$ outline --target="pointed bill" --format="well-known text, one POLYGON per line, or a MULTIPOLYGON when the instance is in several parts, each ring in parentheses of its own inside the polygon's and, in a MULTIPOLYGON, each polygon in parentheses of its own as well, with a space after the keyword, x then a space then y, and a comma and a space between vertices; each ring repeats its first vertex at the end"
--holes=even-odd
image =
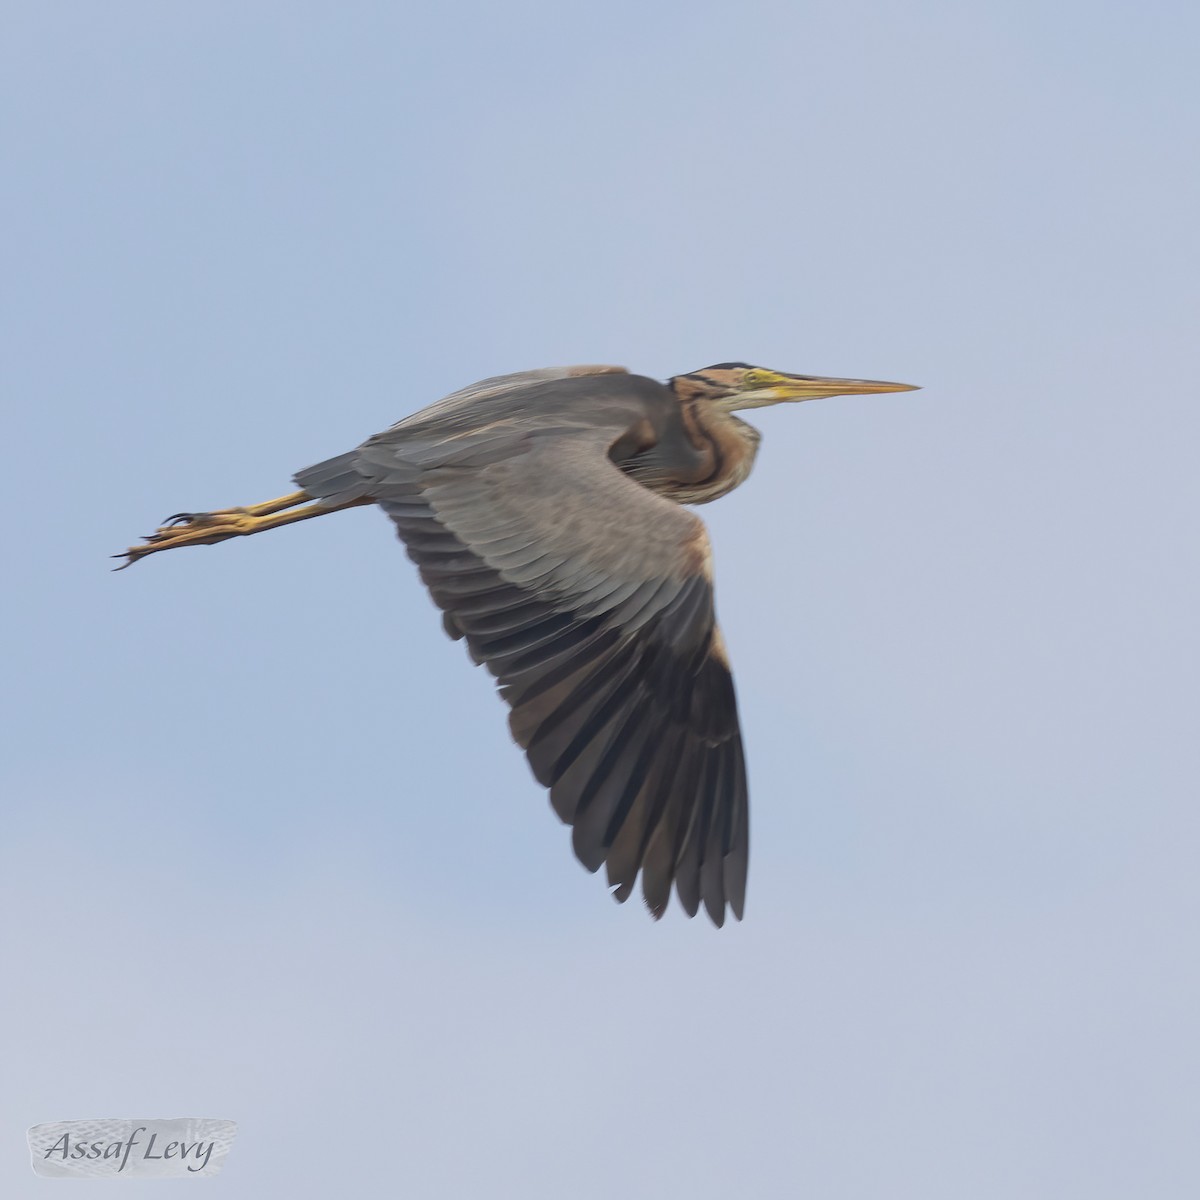
POLYGON ((918 386, 898 382, 789 374, 762 368, 753 368, 746 373, 739 390, 731 399, 731 407, 737 409, 756 407, 791 401, 800 401, 834 396, 874 394, 918 390, 918 386))

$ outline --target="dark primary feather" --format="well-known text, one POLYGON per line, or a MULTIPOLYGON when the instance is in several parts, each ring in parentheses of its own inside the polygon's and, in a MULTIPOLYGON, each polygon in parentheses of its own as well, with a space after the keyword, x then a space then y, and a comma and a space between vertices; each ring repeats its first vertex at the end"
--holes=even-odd
POLYGON ((389 514, 444 617, 445 628, 494 674, 510 707, 510 727, 561 820, 573 826, 573 849, 589 871, 606 864, 609 884, 621 902, 630 897, 640 871, 645 902, 657 918, 665 910, 672 882, 689 916, 702 904, 718 926, 728 908, 742 917, 749 854, 746 776, 733 685, 714 619, 709 543, 701 520, 625 474, 610 456, 613 448, 652 440, 657 431, 646 429, 646 411, 670 412, 662 385, 608 368, 574 368, 484 381, 402 421, 354 451, 297 474, 296 483, 311 495, 334 502, 369 495, 389 514))

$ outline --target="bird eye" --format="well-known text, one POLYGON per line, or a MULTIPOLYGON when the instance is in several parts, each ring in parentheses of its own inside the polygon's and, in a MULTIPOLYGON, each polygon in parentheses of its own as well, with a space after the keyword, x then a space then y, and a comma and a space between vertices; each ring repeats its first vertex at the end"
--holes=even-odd
POLYGON ((745 386, 754 386, 766 383, 768 380, 768 373, 760 369, 753 369, 746 372, 743 382, 745 386))

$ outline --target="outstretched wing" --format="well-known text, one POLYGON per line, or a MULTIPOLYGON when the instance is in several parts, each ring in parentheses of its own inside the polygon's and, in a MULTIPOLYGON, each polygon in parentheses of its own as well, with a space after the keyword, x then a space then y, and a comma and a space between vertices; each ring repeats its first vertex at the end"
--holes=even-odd
MULTIPOLYGON (((511 711, 510 726, 561 819, 572 826, 574 853, 591 872, 606 864, 609 884, 621 902, 631 895, 640 870, 645 903, 657 918, 667 906, 672 881, 689 916, 703 903, 714 923, 723 924, 726 906, 742 917, 748 860, 747 781, 731 674, 714 616, 711 553, 705 528, 699 518, 630 479, 608 458, 611 446, 636 433, 642 410, 616 387, 610 404, 570 405, 585 381, 536 380, 506 389, 503 408, 474 403, 471 410, 425 411, 372 439, 342 463, 342 481, 352 470, 394 522, 453 636, 465 639, 472 655, 496 676, 511 711)), ((325 495, 315 468, 296 477, 304 489, 325 495)))

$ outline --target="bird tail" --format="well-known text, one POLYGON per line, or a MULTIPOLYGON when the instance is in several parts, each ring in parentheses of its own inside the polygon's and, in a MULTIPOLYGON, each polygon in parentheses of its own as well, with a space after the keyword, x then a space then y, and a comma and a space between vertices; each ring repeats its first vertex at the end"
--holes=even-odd
POLYGON ((331 507, 371 498, 372 482, 356 469, 360 454, 355 450, 324 461, 297 472, 293 478, 297 486, 316 500, 331 507))

